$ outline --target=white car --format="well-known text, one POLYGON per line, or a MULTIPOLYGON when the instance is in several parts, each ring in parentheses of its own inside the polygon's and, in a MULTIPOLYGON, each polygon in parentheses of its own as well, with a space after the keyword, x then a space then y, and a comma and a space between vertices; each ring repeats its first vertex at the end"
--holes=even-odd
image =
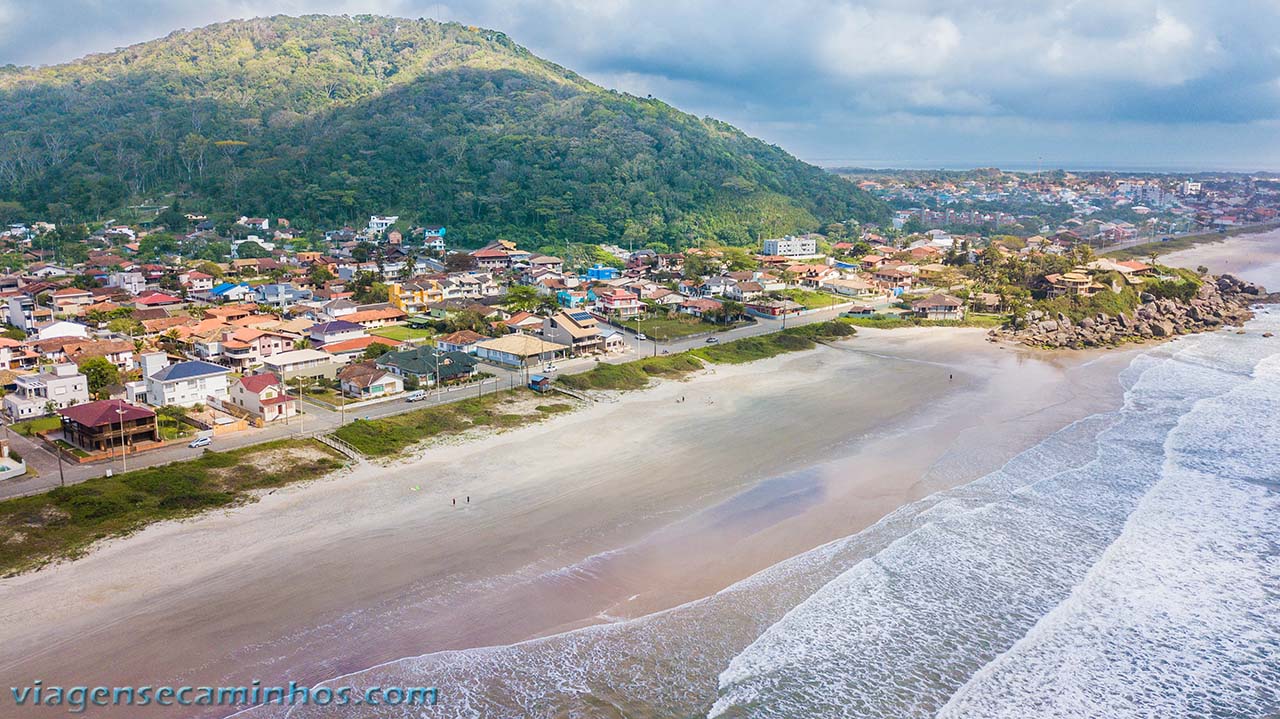
POLYGON ((553 364, 546 364, 543 369, 544 373, 550 373, 558 371, 558 367, 553 364))
POLYGON ((416 390, 409 393, 405 396, 405 401, 410 403, 427 399, 427 393, 423 390, 416 390))
POLYGON ((648 337, 643 333, 637 333, 636 338, 639 341, 644 341, 648 339, 648 337))
POLYGON ((212 441, 210 437, 206 436, 197 438, 188 444, 189 448, 197 448, 209 446, 212 441))

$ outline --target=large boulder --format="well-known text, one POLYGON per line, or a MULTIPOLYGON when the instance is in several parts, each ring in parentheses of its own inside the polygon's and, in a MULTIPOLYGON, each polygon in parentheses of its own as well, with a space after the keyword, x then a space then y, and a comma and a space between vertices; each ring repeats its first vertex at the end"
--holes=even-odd
POLYGON ((1157 337, 1169 337, 1174 336, 1176 332, 1174 324, 1166 320, 1164 321, 1155 321, 1150 324, 1150 330, 1153 335, 1157 337))

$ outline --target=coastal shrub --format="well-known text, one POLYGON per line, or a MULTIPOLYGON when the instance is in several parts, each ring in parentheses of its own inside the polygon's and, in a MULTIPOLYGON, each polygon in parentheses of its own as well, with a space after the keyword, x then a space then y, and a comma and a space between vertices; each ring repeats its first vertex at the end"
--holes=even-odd
POLYGON ((645 388, 653 377, 678 378, 702 368, 702 361, 688 353, 679 353, 672 355, 648 358, 620 364, 599 363, 589 371, 558 377, 557 382, 570 389, 581 390, 630 390, 645 388))
POLYGON ((208 452, 197 459, 92 479, 76 485, 60 487, 43 494, 0 501, 0 573, 11 574, 56 558, 75 556, 98 539, 126 534, 157 521, 185 516, 213 507, 228 506, 248 499, 246 486, 271 486, 305 477, 315 477, 342 464, 332 450, 312 440, 280 440, 227 452, 208 452), (260 459, 282 451, 279 471, 262 471, 260 459), (322 456, 298 462, 286 453, 299 449, 322 456), (230 487, 228 478, 250 478, 249 484, 230 487))
POLYGON ((375 420, 357 420, 338 429, 333 434, 367 456, 389 456, 427 439, 444 434, 454 434, 476 427, 510 428, 537 420, 545 415, 541 413, 517 413, 509 411, 511 402, 529 394, 528 390, 518 389, 491 394, 375 420))

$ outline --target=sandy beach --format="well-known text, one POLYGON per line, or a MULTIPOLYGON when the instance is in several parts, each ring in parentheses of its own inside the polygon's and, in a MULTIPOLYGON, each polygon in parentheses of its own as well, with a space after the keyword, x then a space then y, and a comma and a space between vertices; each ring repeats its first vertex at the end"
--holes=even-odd
MULTIPOLYGON (((669 382, 508 433, 429 447, 410 459, 370 464, 310 483, 280 489, 249 506, 150 528, 134 536, 109 542, 79 560, 0 582, 0 675, 7 684, 179 685, 308 684, 392 660, 439 650, 505 644, 585 625, 639 616, 713 593, 783 559, 865 528, 901 505, 983 475, 1048 434, 1083 416, 1113 408, 1122 394, 1116 377, 1137 350, 1049 354, 994 346, 980 330, 861 330, 857 338, 836 346, 703 373, 687 382, 669 382)), ((147 716, 222 716, 229 712, 152 711, 147 716)))
POLYGON ((1280 267, 1280 229, 1265 232, 1239 235, 1226 238, 1219 242, 1208 243, 1162 255, 1158 258, 1161 263, 1194 269, 1200 266, 1206 267, 1215 274, 1231 273, 1251 281, 1259 282, 1272 291, 1280 290, 1273 275, 1275 267, 1280 267))

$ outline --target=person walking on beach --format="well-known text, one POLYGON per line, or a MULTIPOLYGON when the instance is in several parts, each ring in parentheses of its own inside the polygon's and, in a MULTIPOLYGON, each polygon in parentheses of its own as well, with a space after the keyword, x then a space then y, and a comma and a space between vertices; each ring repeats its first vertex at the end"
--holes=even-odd
POLYGON ((456 498, 453 498, 452 501, 453 506, 456 506, 456 498))

